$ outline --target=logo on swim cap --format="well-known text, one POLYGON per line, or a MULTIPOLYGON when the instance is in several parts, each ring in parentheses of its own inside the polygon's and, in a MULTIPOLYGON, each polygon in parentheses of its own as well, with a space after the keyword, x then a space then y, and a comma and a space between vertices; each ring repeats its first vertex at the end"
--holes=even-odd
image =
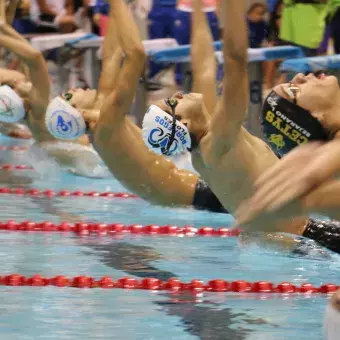
POLYGON ((12 117, 14 116, 13 109, 11 103, 11 99, 6 95, 0 95, 0 116, 12 117))
MULTIPOLYGON (((148 143, 153 147, 151 148, 156 149, 160 148, 160 149, 163 155, 164 154, 167 146, 171 138, 171 132, 165 133, 164 130, 158 127, 158 128, 153 129, 151 130, 148 138, 148 143)), ((178 149, 178 141, 175 139, 171 145, 169 150, 169 154, 175 154, 177 149, 178 149)))
POLYGON ((8 123, 15 123, 19 121, 24 118, 26 114, 23 101, 19 95, 12 89, 8 86, 0 86, 0 121, 8 123))
POLYGON ((176 119, 175 133, 173 139, 172 138, 173 117, 157 106, 153 105, 149 107, 143 121, 143 140, 150 150, 158 154, 162 154, 173 155, 181 153, 191 148, 191 140, 189 132, 186 126, 176 119), (170 141, 171 143, 169 150, 166 149, 170 141))
POLYGON ((328 134, 319 121, 310 114, 310 112, 280 96, 276 92, 272 91, 265 100, 262 110, 262 124, 264 136, 267 141, 272 148, 274 152, 280 156, 284 155, 299 145, 306 143, 312 140, 324 140, 328 138, 328 134))
POLYGON ((59 139, 66 140, 72 140, 76 139, 85 134, 86 130, 86 125, 84 119, 82 115, 79 111, 74 108, 64 100, 59 97, 57 97, 50 103, 47 109, 46 118, 45 118, 47 127, 50 133, 55 137, 59 139))
POLYGON ((278 151, 282 149, 285 145, 285 143, 283 139, 283 136, 279 134, 271 134, 268 140, 268 142, 274 145, 278 151))

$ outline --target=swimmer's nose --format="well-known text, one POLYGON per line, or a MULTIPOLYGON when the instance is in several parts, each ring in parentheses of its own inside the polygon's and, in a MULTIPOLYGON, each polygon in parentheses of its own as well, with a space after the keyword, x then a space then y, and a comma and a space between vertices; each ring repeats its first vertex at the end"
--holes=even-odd
POLYGON ((180 92, 176 92, 173 96, 173 98, 178 99, 182 99, 183 97, 183 92, 179 91, 180 92))
POLYGON ((306 81, 306 76, 302 73, 298 73, 292 80, 291 82, 297 84, 302 84, 306 82, 307 80, 306 81))

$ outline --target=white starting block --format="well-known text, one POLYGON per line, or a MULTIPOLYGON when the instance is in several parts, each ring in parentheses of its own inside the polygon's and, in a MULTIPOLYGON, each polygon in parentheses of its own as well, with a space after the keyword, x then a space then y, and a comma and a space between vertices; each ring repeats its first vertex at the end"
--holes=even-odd
MULTIPOLYGON (((92 88, 96 88, 99 80, 101 69, 102 50, 102 46, 104 38, 102 37, 94 37, 89 34, 89 38, 83 37, 76 37, 64 42, 64 44, 73 48, 81 50, 83 49, 88 51, 88 53, 85 53, 85 70, 87 71, 86 78, 89 84, 92 88)), ((165 50, 171 48, 175 48, 179 46, 176 40, 171 38, 163 39, 145 40, 142 42, 145 50, 147 54, 149 54, 165 50)))
POLYGON ((85 36, 87 34, 84 32, 76 32, 78 33, 64 34, 56 34, 37 36, 30 39, 31 45, 36 49, 42 52, 49 50, 63 47, 66 43, 67 42, 74 39, 78 39, 85 36))

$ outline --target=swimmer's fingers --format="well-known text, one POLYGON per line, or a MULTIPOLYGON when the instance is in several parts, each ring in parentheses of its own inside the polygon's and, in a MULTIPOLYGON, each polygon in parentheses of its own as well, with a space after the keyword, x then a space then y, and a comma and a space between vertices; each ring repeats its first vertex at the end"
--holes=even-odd
POLYGON ((259 187, 249 201, 250 205, 257 207, 261 207, 263 209, 271 204, 272 200, 279 196, 288 188, 293 185, 296 179, 296 174, 297 172, 295 166, 291 166, 285 169, 285 171, 280 173, 274 177, 268 178, 266 183, 259 187))
MULTIPOLYGON (((256 194, 247 202, 249 211, 247 211, 245 207, 241 207, 241 211, 239 209, 235 215, 240 224, 247 223, 255 218, 262 213, 270 213, 274 212, 270 209, 269 209, 273 204, 278 202, 277 207, 281 207, 281 198, 286 191, 291 192, 291 183, 288 181, 284 181, 276 188, 271 188, 271 190, 265 190, 264 192, 260 192, 256 194)), ((285 196, 285 202, 289 200, 290 196, 285 196)))
POLYGON ((289 204, 274 212, 262 211, 255 217, 249 221, 243 223, 240 221, 236 221, 238 222, 236 226, 244 231, 267 231, 286 232, 290 233, 293 231, 285 229, 291 226, 290 222, 292 218, 304 215, 305 213, 301 207, 303 206, 295 201, 291 204, 289 204))
POLYGON ((308 184, 303 182, 304 181, 300 181, 299 185, 288 186, 287 185, 285 189, 281 191, 281 194, 276 196, 276 198, 265 208, 269 212, 276 212, 281 208, 299 198, 307 191, 309 190, 309 186, 308 184))
POLYGON ((247 201, 242 202, 233 215, 234 215, 235 219, 236 219, 236 223, 235 227, 238 228, 238 227, 243 228, 242 226, 247 224, 252 220, 259 214, 261 210, 259 209, 255 209, 255 207, 249 204, 249 200, 245 200, 247 201))
POLYGON ((286 167, 289 167, 293 165, 300 164, 300 166, 306 166, 306 162, 315 157, 315 153, 318 148, 323 145, 321 142, 312 142, 307 144, 306 144, 297 148, 289 153, 284 157, 280 160, 273 166, 264 172, 255 182, 255 187, 260 187, 267 182, 268 178, 275 177, 279 172, 284 172, 286 167))

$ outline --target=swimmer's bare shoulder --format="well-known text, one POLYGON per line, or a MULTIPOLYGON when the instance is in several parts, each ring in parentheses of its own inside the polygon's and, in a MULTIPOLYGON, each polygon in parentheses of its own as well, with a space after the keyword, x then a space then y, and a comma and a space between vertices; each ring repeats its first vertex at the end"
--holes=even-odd
POLYGON ((248 106, 248 81, 247 40, 245 24, 243 18, 245 7, 243 1, 229 0, 224 3, 227 18, 223 38, 224 70, 223 90, 222 97, 218 103, 211 119, 210 129, 201 140, 199 150, 193 152, 193 164, 210 186, 222 203, 229 211, 233 211, 240 201, 251 195, 254 181, 265 169, 276 162, 277 158, 264 142, 248 133, 242 126, 248 106))
POLYGON ((110 4, 111 9, 110 16, 114 23, 117 31, 119 44, 125 55, 123 65, 120 70, 116 86, 106 98, 101 108, 100 118, 96 124, 93 135, 93 140, 95 147, 103 160, 117 179, 121 181, 128 189, 136 193, 143 198, 153 203, 165 205, 192 205, 193 199, 198 178, 192 173, 177 169, 174 164, 162 156, 159 156, 148 150, 142 139, 142 132, 126 115, 134 99, 139 80, 145 65, 146 57, 143 46, 140 39, 138 30, 128 9, 123 1, 112 0, 110 4))

